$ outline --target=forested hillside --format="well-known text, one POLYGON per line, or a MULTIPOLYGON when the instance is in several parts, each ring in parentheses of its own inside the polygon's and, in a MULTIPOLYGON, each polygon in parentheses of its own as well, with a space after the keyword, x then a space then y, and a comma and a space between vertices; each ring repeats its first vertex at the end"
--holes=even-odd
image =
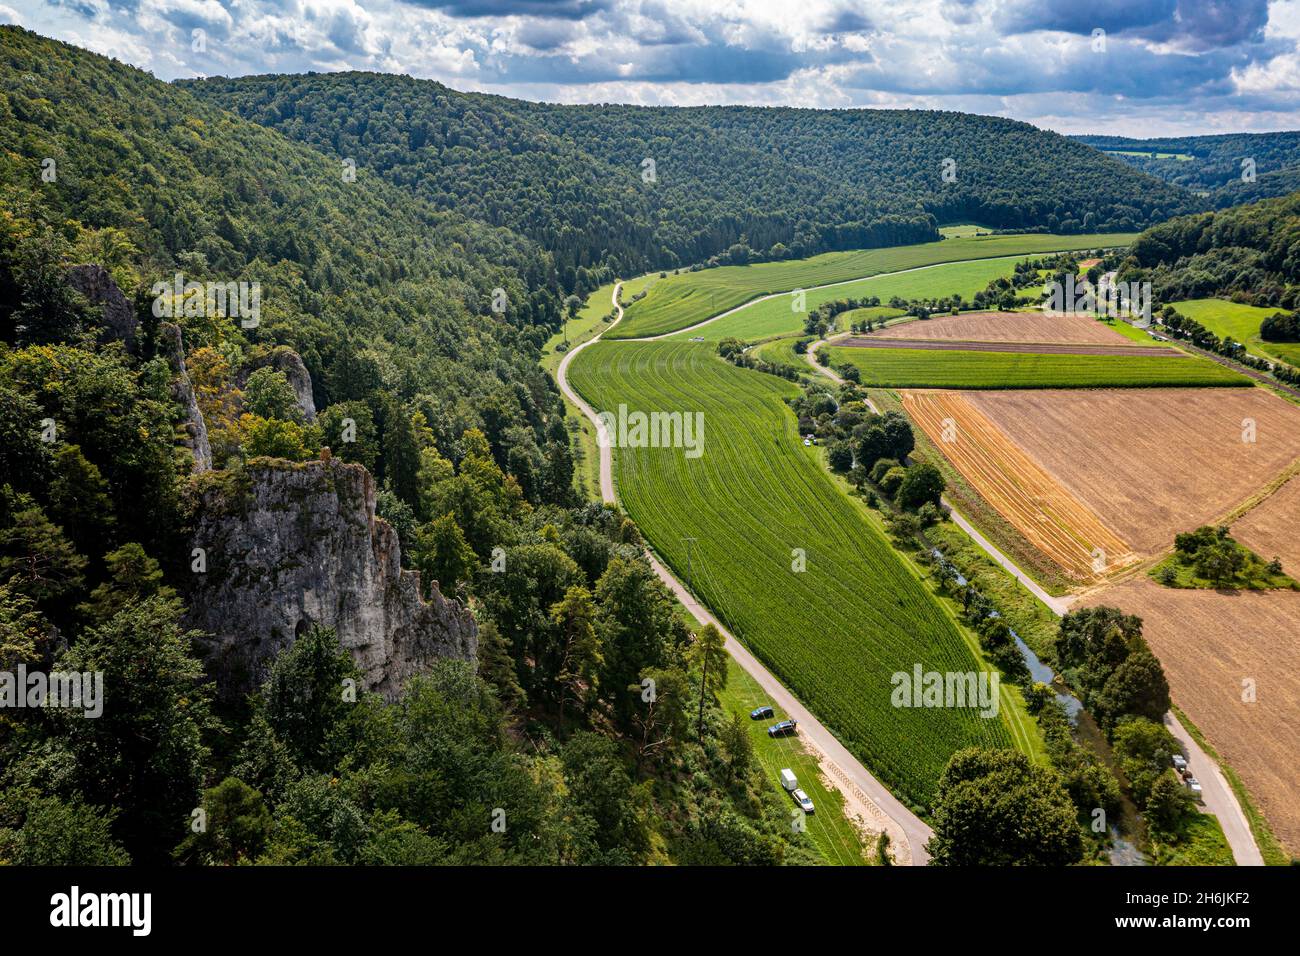
MULTIPOLYGON (((718 708, 720 637, 690 633, 642 556, 636 527, 615 510, 577 503, 562 406, 537 361, 561 308, 550 257, 535 241, 449 213, 379 177, 344 178, 338 159, 218 109, 132 68, 10 26, 0 33, 0 671, 103 675, 97 716, 66 707, 6 706, 0 712, 0 864, 493 863, 779 862, 809 860, 809 848, 763 781, 746 732, 718 708), (196 562, 191 533, 210 502, 237 512, 271 481, 288 490, 316 475, 317 523, 358 513, 363 555, 281 554, 323 576, 330 561, 387 559, 369 543, 394 540, 382 521, 368 528, 372 508, 395 529, 408 584, 474 610, 478 660, 437 659, 394 700, 379 697, 333 631, 307 620, 248 695, 234 701, 199 658, 203 634, 187 629, 196 575, 251 576, 251 569, 196 562), (178 273, 194 283, 260 283, 260 317, 250 323, 197 294, 162 292, 178 273), (337 469, 361 464, 377 479, 345 503, 337 469), (641 707, 644 680, 659 689, 652 707, 641 707)), ((256 510, 243 514, 259 556, 284 546, 275 536, 257 538, 256 510)), ((340 588, 312 599, 338 606, 361 598, 340 588)), ((273 646, 283 635, 245 634, 235 639, 273 646)))
POLYGON ((1216 212, 1180 217, 1147 230, 1131 245, 1129 262, 1141 272, 1126 271, 1122 276, 1152 280, 1156 299, 1163 302, 1223 295, 1252 305, 1300 308, 1300 192, 1285 197, 1266 200, 1216 212))
POLYGON ((1072 137, 1082 143, 1104 151, 1138 169, 1203 197, 1206 203, 1217 209, 1266 198, 1282 196, 1300 189, 1300 132, 1275 132, 1139 139, 1118 136, 1084 135, 1072 137))
POLYGON ((579 283, 578 269, 606 262, 622 275, 702 263, 715 257, 727 263, 936 239, 935 222, 974 220, 990 226, 1065 232, 1128 231, 1198 207, 1193 197, 1052 133, 1008 119, 942 112, 724 107, 678 108, 549 105, 454 91, 435 82, 400 76, 344 73, 192 81, 181 84, 197 95, 338 157, 355 159, 362 171, 411 188, 435 205, 526 234, 555 255, 566 291, 579 283))

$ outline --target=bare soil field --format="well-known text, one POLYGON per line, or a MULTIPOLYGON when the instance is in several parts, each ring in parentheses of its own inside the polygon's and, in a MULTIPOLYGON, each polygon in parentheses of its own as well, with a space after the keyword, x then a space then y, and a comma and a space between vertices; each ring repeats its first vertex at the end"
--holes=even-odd
POLYGON ((905 410, 982 498, 1018 530, 1035 547, 1054 561, 1071 580, 1081 584, 1094 583, 1106 574, 1137 560, 1128 545, 1093 512, 1025 453, 972 405, 966 392, 913 390, 899 392, 905 410))
POLYGON ((1089 596, 1083 604, 1109 604, 1143 619, 1145 636, 1168 676, 1174 700, 1239 776, 1278 837, 1291 855, 1300 855, 1300 719, 1300 592, 1227 592, 1166 588, 1148 579, 1136 579, 1105 588, 1089 596), (1255 702, 1243 701, 1244 681, 1253 681, 1255 702))
POLYGON ((1121 345, 1132 344, 1126 338, 1101 322, 1084 315, 1035 312, 975 312, 907 322, 871 333, 869 337, 878 339, 943 340, 974 342, 1043 344, 1121 345))
POLYGON ((1232 533, 1239 541, 1267 560, 1277 557, 1281 559, 1284 572, 1300 580, 1300 475, 1296 475, 1266 499, 1232 524, 1232 533))
POLYGON ((1260 388, 1242 389, 1158 388, 1136 393, 1125 390, 988 391, 965 394, 966 401, 1140 556, 1153 556, 1171 548, 1175 533, 1230 519, 1233 512, 1269 486, 1300 457, 1300 409, 1260 388))
POLYGON ((967 341, 952 339, 908 339, 878 337, 872 336, 855 336, 836 342, 839 347, 866 348, 900 348, 930 350, 951 350, 1035 354, 1061 354, 1127 356, 1149 356, 1174 359, 1189 358, 1186 353, 1170 348, 1119 344, 1111 345, 1059 344, 967 341))

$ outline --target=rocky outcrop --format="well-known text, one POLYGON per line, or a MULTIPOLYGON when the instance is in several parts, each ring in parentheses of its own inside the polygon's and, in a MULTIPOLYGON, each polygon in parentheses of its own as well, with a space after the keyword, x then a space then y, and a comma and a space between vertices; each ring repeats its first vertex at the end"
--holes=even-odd
POLYGON ((209 634, 200 642, 224 695, 238 694, 257 687, 277 653, 313 624, 332 627, 363 673, 366 685, 392 699, 406 680, 440 656, 474 660, 477 652, 477 624, 468 609, 434 590, 429 601, 422 599, 419 573, 401 570, 397 533, 375 514, 374 481, 363 466, 330 460, 298 464, 256 458, 240 473, 213 473, 195 482, 197 512, 193 547, 201 549, 207 570, 194 576, 189 624, 209 634))
POLYGON ((171 388, 173 397, 186 411, 186 443, 192 453, 195 473, 207 472, 212 468, 212 453, 205 421, 194 394, 192 384, 186 368, 184 351, 180 329, 171 323, 164 322, 159 325, 160 350, 165 354, 173 373, 171 388))
MULTIPOLYGON (((102 307, 101 342, 121 341, 131 355, 139 355, 138 322, 134 309, 106 269, 97 264, 73 265, 68 270, 68 283, 94 305, 102 307)), ((167 359, 173 374, 171 389, 173 399, 185 410, 184 443, 193 456, 195 474, 212 469, 212 454, 205 421, 197 403, 185 363, 185 355, 180 328, 164 321, 158 328, 158 352, 167 359)))
POLYGON ((68 283, 86 298, 92 305, 101 306, 103 311, 104 340, 116 339, 124 342, 128 352, 136 354, 138 321, 133 307, 120 290, 106 269, 98 264, 72 265, 68 271, 68 283))
POLYGON ((299 407, 307 424, 312 424, 316 421, 317 411, 314 402, 312 382, 310 374, 298 353, 285 346, 277 346, 265 354, 251 358, 241 367, 237 385, 242 388, 247 381, 248 376, 258 369, 268 366, 284 374, 295 393, 299 407))

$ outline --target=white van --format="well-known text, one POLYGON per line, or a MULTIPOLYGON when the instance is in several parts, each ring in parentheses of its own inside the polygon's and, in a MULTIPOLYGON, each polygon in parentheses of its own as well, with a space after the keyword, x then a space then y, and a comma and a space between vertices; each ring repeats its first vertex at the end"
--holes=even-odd
POLYGON ((798 784, 795 774, 789 769, 781 769, 780 774, 781 784, 786 791, 793 791, 797 788, 798 784))

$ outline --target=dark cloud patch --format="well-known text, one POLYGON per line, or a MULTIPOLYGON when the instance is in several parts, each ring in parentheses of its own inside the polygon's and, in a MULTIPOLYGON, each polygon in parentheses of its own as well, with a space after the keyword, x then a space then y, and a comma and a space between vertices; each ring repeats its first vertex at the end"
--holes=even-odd
POLYGON ((1095 53, 1083 39, 1071 50, 1036 57, 1021 50, 986 51, 982 56, 963 57, 959 52, 954 58, 965 65, 958 71, 938 74, 887 69, 887 61, 852 72, 840 81, 845 88, 912 95, 1009 96, 1028 94, 1080 94, 1123 97, 1135 101, 1165 98, 1192 103, 1204 96, 1229 95, 1233 89, 1231 71, 1252 61, 1245 52, 1237 49, 1201 53, 1154 53, 1136 40, 1113 39, 1104 53, 1095 53))
POLYGON ((1009 33, 1023 33, 1038 30, 1048 30, 1090 35, 1095 28, 1103 28, 1109 33, 1155 27, 1171 21, 1178 5, 1178 0, 1074 0, 1015 0, 998 10, 994 18, 995 26, 1009 33))
POLYGON ((643 48, 624 58, 617 54, 601 54, 584 57, 577 61, 562 56, 532 57, 511 54, 489 56, 485 65, 497 82, 563 84, 586 84, 616 81, 762 84, 783 80, 806 64, 803 57, 788 50, 762 49, 707 45, 677 45, 643 48))
POLYGON ((851 33, 862 32, 872 29, 873 23, 859 4, 837 8, 821 25, 822 31, 826 33, 851 33))
POLYGON ((998 28, 1012 34, 1046 29, 1089 36, 1097 27, 1108 33, 1162 42, 1177 42, 1191 49, 1208 50, 1261 40, 1268 20, 1268 0, 1088 0, 1014 0, 995 14, 994 21, 998 28))
POLYGON ((545 52, 557 50, 570 40, 573 35, 570 25, 550 20, 529 19, 523 22, 514 32, 514 40, 534 50, 545 52))
POLYGON ((518 16, 572 20, 581 20, 609 8, 614 0, 402 0, 402 2, 429 9, 439 10, 453 17, 466 18, 484 18, 518 16))

